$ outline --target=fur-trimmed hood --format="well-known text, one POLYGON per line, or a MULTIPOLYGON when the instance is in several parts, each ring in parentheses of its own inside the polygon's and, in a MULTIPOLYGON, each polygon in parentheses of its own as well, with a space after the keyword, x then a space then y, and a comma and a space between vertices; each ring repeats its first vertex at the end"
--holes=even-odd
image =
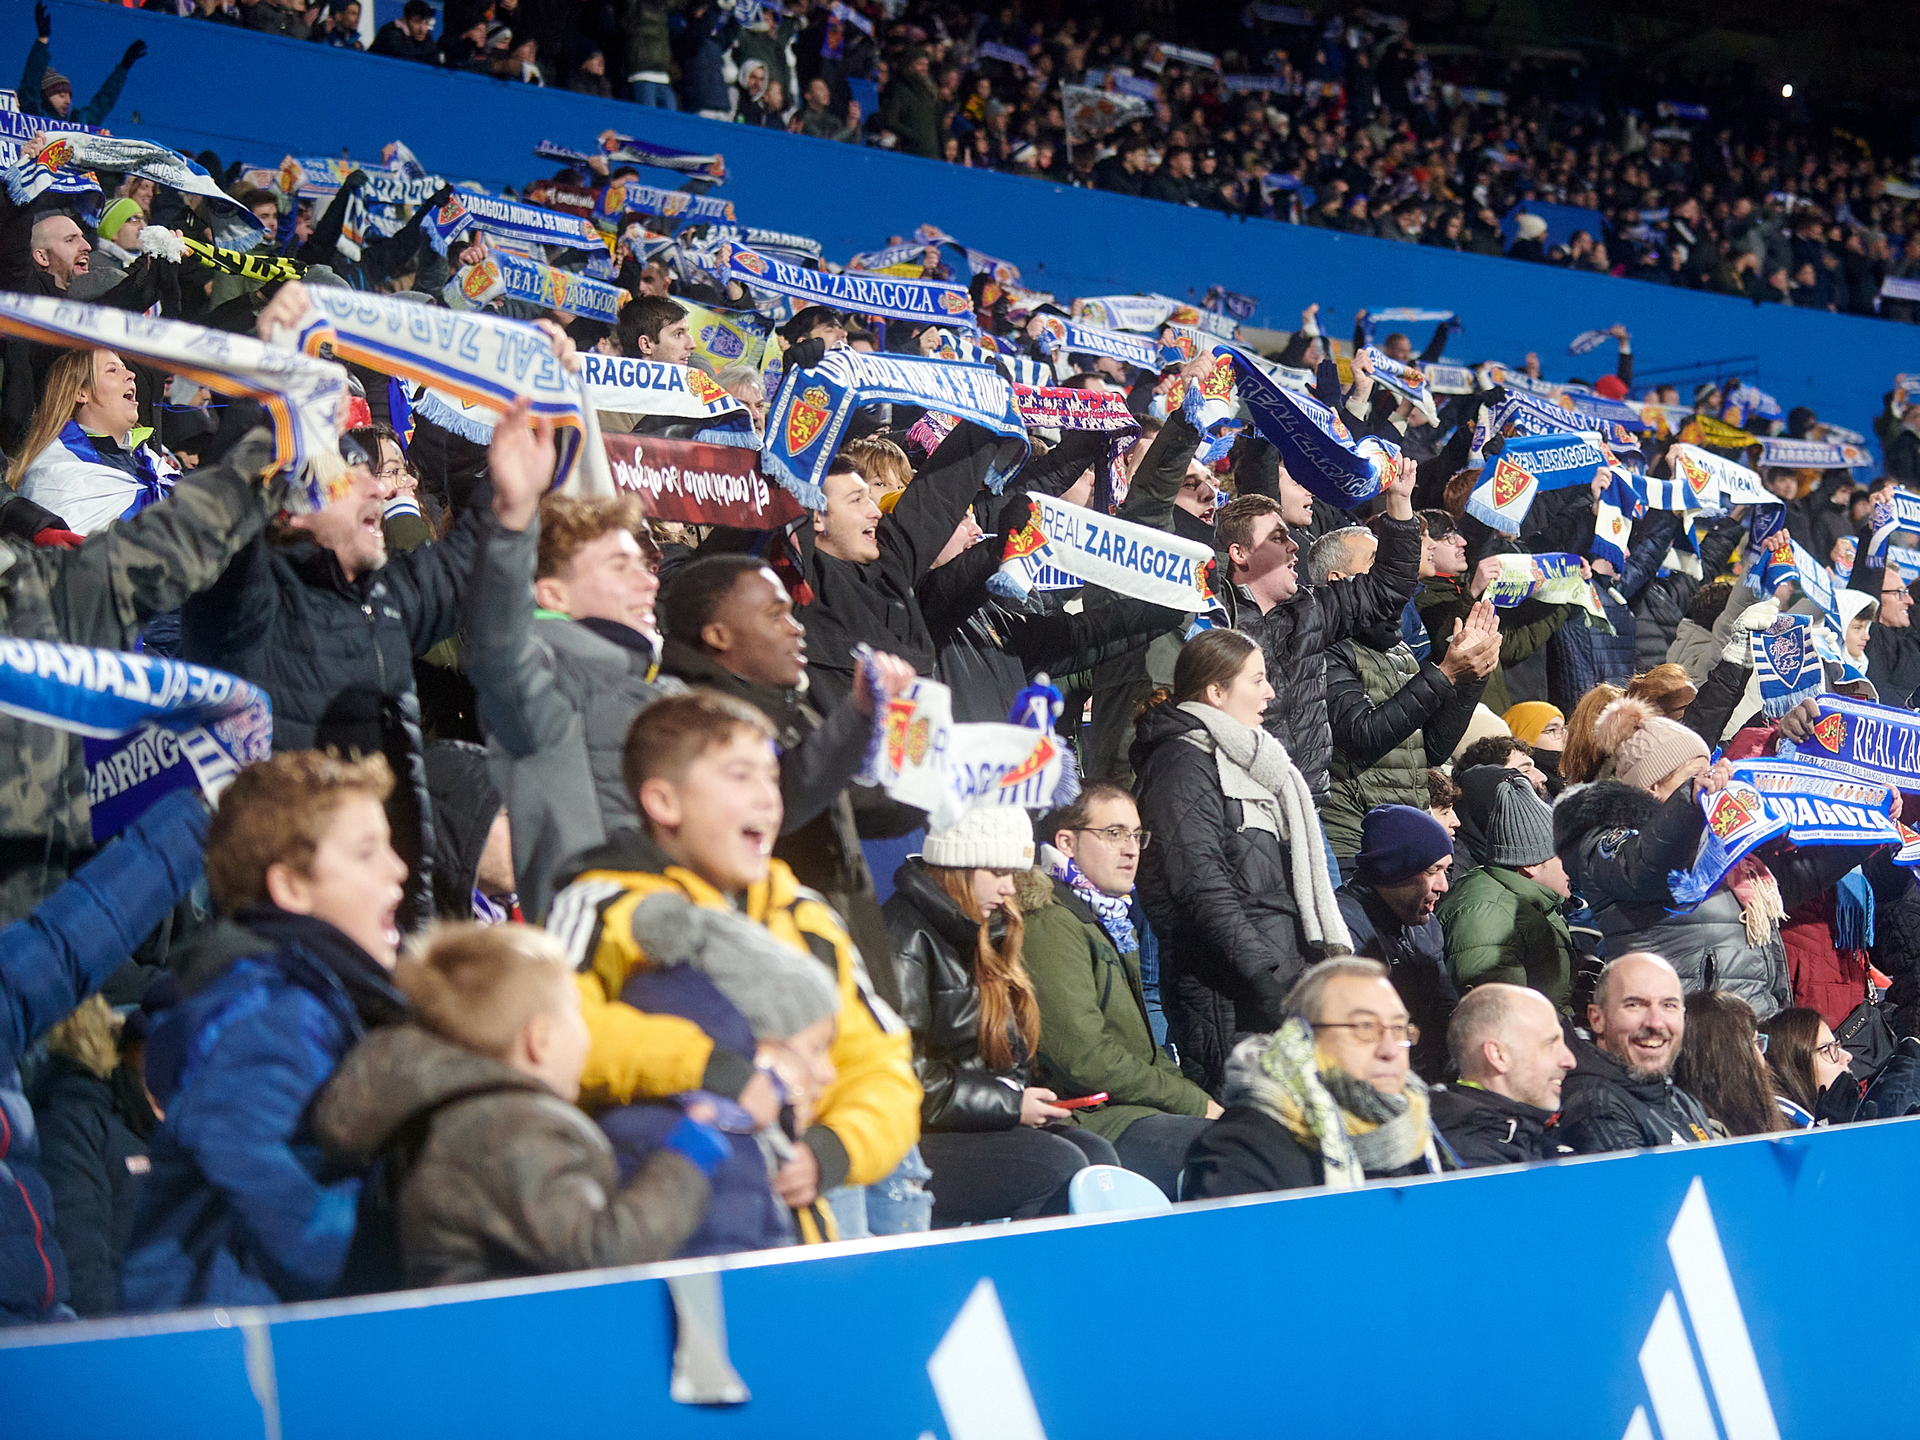
POLYGON ((1651 823, 1662 803, 1648 792, 1611 778, 1570 789, 1560 796, 1553 813, 1555 849, 1564 851, 1586 835, 1602 829, 1641 829, 1651 823))

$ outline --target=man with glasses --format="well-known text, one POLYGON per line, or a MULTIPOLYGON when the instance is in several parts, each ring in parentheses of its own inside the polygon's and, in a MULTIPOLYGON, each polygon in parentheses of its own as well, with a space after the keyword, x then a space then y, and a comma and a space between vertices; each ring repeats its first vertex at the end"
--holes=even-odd
POLYGON ((1039 865, 1023 878, 1019 898, 1025 921, 1023 955, 1041 1015, 1036 1081, 1065 1099, 1104 1094, 1105 1102, 1077 1112, 1078 1123, 1112 1142, 1124 1166, 1153 1180, 1173 1200, 1188 1147, 1223 1110, 1154 1043, 1141 971, 1139 937, 1129 912, 1141 851, 1150 842, 1131 794, 1112 782, 1096 781, 1043 823, 1039 865))
POLYGON ((1438 1173, 1455 1165, 1433 1128, 1428 1086, 1410 1070, 1409 1052, 1421 1037, 1381 963, 1354 956, 1323 961, 1304 973, 1287 998, 1289 1017, 1277 1033, 1241 1040, 1228 1063, 1223 1091, 1226 1112, 1189 1149, 1182 1196, 1188 1200, 1320 1186, 1355 1189, 1372 1180, 1438 1173))

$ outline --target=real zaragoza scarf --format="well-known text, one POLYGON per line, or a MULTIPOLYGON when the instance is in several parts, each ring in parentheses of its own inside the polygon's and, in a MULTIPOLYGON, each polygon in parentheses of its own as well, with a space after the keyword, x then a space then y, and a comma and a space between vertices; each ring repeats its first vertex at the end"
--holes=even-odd
POLYGON ((460 189, 423 221, 423 231, 438 254, 445 255, 454 241, 475 230, 525 244, 604 252, 606 243, 598 229, 584 217, 536 207, 523 202, 460 189))
POLYGON ((1821 715, 1808 739, 1798 742, 1794 754, 1831 772, 1872 783, 1886 784, 1905 792, 1920 793, 1920 715, 1906 709, 1827 694, 1816 697, 1821 715))
POLYGON ((1218 345, 1215 354, 1231 354, 1236 367, 1236 387, 1260 434, 1278 449, 1290 475, 1323 500, 1343 510, 1350 510, 1379 494, 1391 480, 1399 449, 1370 435, 1356 443, 1341 418, 1310 395, 1292 391, 1271 378, 1258 360, 1236 345, 1218 345))
MULTIPOLYGON (((259 400, 274 423, 277 466, 290 468, 299 480, 290 493, 290 508, 299 512, 323 508, 346 481, 346 467, 338 452, 340 407, 347 392, 347 374, 340 365, 268 346, 253 337, 51 297, 0 293, 0 332, 66 348, 104 348, 223 393, 259 400)), ((353 299, 354 292, 338 290, 333 292, 353 299)))
POLYGON ((665 415, 701 419, 715 419, 747 409, 744 404, 719 386, 711 377, 686 365, 590 353, 583 355, 582 382, 588 401, 597 410, 632 415, 665 415))
POLYGON ((16 167, 7 177, 8 193, 14 204, 26 207, 51 187, 55 175, 65 167, 81 169, 97 168, 145 178, 165 187, 208 199, 216 240, 238 250, 254 249, 266 236, 265 228, 247 208, 225 192, 202 167, 159 144, 98 134, 60 132, 29 162, 16 167))
POLYGON ((1499 455, 1483 466, 1481 478, 1467 499, 1466 510, 1475 518, 1506 535, 1516 535, 1538 493, 1591 483, 1596 471, 1613 463, 1610 455, 1592 435, 1562 432, 1512 437, 1506 441, 1499 455))
POLYGON ((731 242, 721 244, 716 256, 723 275, 752 289, 768 290, 844 311, 900 319, 975 328, 972 303, 967 288, 945 282, 888 278, 852 273, 834 274, 795 266, 731 242))
POLYGON ((609 325, 615 324, 628 293, 617 286, 502 250, 491 253, 479 263, 462 268, 442 292, 452 309, 478 308, 494 298, 505 297, 547 309, 561 311, 609 325))

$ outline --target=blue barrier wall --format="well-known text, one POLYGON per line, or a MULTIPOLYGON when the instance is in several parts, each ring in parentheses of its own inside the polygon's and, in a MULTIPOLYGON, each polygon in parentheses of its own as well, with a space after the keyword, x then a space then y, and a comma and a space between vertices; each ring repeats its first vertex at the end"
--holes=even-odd
MULTIPOLYGON (((1864 432, 1893 373, 1920 369, 1920 338, 1910 326, 1784 309, 1619 280, 1223 216, 975 171, 902 156, 542 90, 79 0, 54 0, 54 60, 83 102, 135 37, 149 42, 109 127, 185 149, 275 164, 286 152, 376 159, 384 142, 403 138, 431 170, 500 187, 550 173, 530 153, 541 138, 579 147, 608 127, 684 149, 725 152, 731 175, 725 190, 743 222, 812 234, 836 261, 928 222, 1022 267, 1028 284, 1064 295, 1152 290, 1197 301, 1214 284, 1261 299, 1256 325, 1293 330, 1302 307, 1315 302, 1343 338, 1356 308, 1407 305, 1456 309, 1466 326, 1451 348, 1457 358, 1515 361, 1538 350, 1550 378, 1593 377, 1612 349, 1575 361, 1563 349, 1579 331, 1620 321, 1632 331, 1641 373, 1733 356, 1755 356, 1758 383, 1788 405, 1809 403, 1823 416, 1864 432)), ((17 0, 0 16, 0 55, 24 55, 34 35, 31 8, 17 0)))
POLYGON ((1354 1192, 1212 1202, 1149 1218, 1068 1220, 809 1250, 341 1303, 0 1332, 0 1408, 7 1434, 44 1440, 257 1440, 263 1434, 301 1440, 340 1436, 840 1436, 1017 1440, 1011 1424, 968 1430, 936 1394, 927 1364, 982 1281, 990 1279, 1006 1328, 963 1366, 971 1398, 989 1404, 1026 1385, 1049 1440, 1229 1435, 1620 1439, 1643 1408, 1663 1438, 1908 1434, 1920 1355, 1920 1312, 1897 1283, 1861 1286, 1878 1244, 1903 1259, 1906 1213, 1920 1180, 1920 1121, 1889 1121, 1843 1129, 1435 1179, 1354 1192), (667 1398, 671 1330, 664 1274, 720 1269, 732 1357, 753 1398, 729 1410, 680 1407, 667 1398))

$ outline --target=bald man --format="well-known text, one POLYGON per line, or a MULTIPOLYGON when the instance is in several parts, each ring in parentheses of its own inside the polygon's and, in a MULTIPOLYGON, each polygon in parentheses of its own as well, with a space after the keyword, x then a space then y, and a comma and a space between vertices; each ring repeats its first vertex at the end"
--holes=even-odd
POLYGON ((1611 960, 1602 971, 1587 1016, 1592 1042, 1576 1041, 1573 1047, 1577 1064, 1563 1087, 1561 1126, 1564 1141, 1575 1153, 1592 1154, 1706 1141, 1713 1138, 1706 1112, 1698 1100, 1675 1086, 1670 1076, 1685 1033, 1684 991, 1679 977, 1667 960, 1650 952, 1634 952, 1611 960))
POLYGON ((1563 1081, 1577 1062, 1564 1037, 1558 1010, 1542 993, 1519 985, 1495 982, 1476 986, 1457 1007, 1448 1026, 1447 1044, 1460 1078, 1456 1083, 1434 1089, 1433 1121, 1468 1168, 1537 1161, 1565 1153, 1557 1129, 1563 1081))
POLYGON ((51 214, 34 221, 30 237, 30 253, 35 270, 50 282, 55 292, 65 293, 74 277, 87 273, 91 245, 82 229, 72 217, 64 214, 51 214))

